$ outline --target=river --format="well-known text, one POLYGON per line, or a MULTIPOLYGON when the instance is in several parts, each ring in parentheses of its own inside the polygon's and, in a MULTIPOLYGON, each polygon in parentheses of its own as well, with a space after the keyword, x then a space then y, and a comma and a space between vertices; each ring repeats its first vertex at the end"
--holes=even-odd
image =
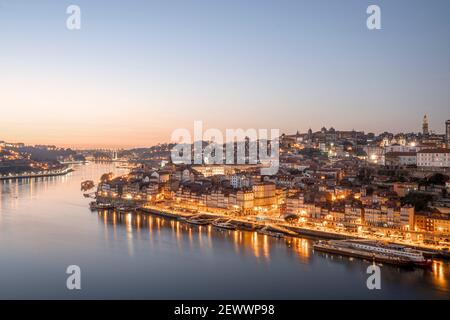
POLYGON ((368 290, 366 283, 368 262, 313 252, 311 240, 298 238, 292 239, 277 239, 249 232, 233 231, 218 231, 208 226, 192 226, 177 221, 144 214, 124 214, 90 211, 88 207, 89 199, 84 198, 80 189, 80 182, 87 179, 97 181, 102 173, 113 171, 116 175, 124 171, 109 163, 74 166, 75 171, 63 176, 0 182, 0 299, 7 299, 190 299, 427 299, 450 299, 450 263, 436 260, 431 270, 406 270, 388 266, 381 266, 381 290, 368 290), (81 290, 67 290, 66 285, 66 267, 77 264, 81 270, 81 290))

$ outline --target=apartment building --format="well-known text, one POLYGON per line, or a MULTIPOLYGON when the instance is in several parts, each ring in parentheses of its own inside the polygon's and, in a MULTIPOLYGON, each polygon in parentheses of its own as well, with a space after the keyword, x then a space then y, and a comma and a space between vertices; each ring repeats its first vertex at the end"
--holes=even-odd
POLYGON ((272 206, 277 204, 276 190, 276 186, 274 183, 270 182, 260 182, 260 183, 253 184, 252 189, 254 193, 254 205, 257 207, 267 207, 272 206))
POLYGON ((450 167, 450 149, 438 148, 440 149, 426 149, 422 150, 417 153, 417 167, 450 167))

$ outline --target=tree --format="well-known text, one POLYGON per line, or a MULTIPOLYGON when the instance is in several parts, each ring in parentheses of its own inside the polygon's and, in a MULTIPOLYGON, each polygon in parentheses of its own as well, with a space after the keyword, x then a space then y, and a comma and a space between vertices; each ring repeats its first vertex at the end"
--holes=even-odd
POLYGON ((373 195, 374 189, 372 186, 368 186, 367 188, 366 186, 366 195, 369 196, 373 195))
POLYGON ((449 177, 440 173, 436 173, 428 178, 427 181, 429 184, 440 185, 445 185, 445 183, 449 181, 449 177))
POLYGON ((423 211, 428 208, 428 203, 433 200, 433 197, 430 195, 417 192, 409 192, 401 201, 403 206, 404 205, 409 204, 415 207, 415 211, 423 211))
POLYGON ((102 175, 100 179, 102 183, 103 182, 106 182, 110 180, 111 180, 111 179, 113 175, 113 174, 111 171, 110 173, 106 173, 102 175))
POLYGON ((297 215, 293 214, 288 214, 290 215, 285 216, 284 220, 290 224, 293 224, 298 222, 299 221, 299 217, 297 215))

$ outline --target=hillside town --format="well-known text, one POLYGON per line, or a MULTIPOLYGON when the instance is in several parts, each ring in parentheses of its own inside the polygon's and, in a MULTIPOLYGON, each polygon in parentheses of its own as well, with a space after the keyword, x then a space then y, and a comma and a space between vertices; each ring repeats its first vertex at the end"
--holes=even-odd
MULTIPOLYGON (((445 134, 437 134, 428 129, 428 116, 424 116, 421 133, 396 134, 384 133, 378 135, 356 131, 339 131, 332 128, 289 135, 283 134, 280 138, 280 163, 278 172, 271 176, 263 176, 260 172, 261 164, 173 164, 169 156, 157 166, 144 160, 127 174, 115 177, 111 174, 105 173, 98 184, 96 193, 97 203, 133 207, 152 207, 161 210, 202 214, 211 214, 263 222, 309 228, 320 231, 388 239, 424 245, 438 245, 447 248, 450 244, 450 152, 450 120, 445 121, 445 134)), ((162 159, 158 153, 158 161, 162 159)))
POLYGON ((13 179, 65 175, 73 170, 60 160, 65 157, 76 157, 76 153, 71 150, 61 149, 51 146, 35 145, 37 146, 27 146, 23 143, 13 143, 0 141, 0 180, 9 180, 13 179))

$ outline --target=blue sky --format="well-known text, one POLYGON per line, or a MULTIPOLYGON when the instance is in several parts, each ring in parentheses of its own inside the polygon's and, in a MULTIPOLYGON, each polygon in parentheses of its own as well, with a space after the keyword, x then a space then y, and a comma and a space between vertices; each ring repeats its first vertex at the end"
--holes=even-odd
POLYGON ((42 1, 0 0, 0 103, 2 114, 0 140, 20 140, 30 143, 50 143, 76 145, 141 146, 169 140, 171 131, 181 127, 192 128, 194 120, 204 120, 205 127, 226 128, 279 128, 285 132, 305 131, 310 127, 318 131, 322 126, 380 132, 419 131, 423 114, 429 114, 431 129, 438 132, 444 131, 444 121, 450 117, 450 1, 393 0, 389 1, 342 0, 314 1, 289 0, 165 1, 104 1, 100 0, 42 1), (381 6, 382 30, 371 31, 366 28, 366 8, 370 3, 381 6), (66 30, 66 8, 71 4, 79 5, 82 13, 80 31, 66 30))

